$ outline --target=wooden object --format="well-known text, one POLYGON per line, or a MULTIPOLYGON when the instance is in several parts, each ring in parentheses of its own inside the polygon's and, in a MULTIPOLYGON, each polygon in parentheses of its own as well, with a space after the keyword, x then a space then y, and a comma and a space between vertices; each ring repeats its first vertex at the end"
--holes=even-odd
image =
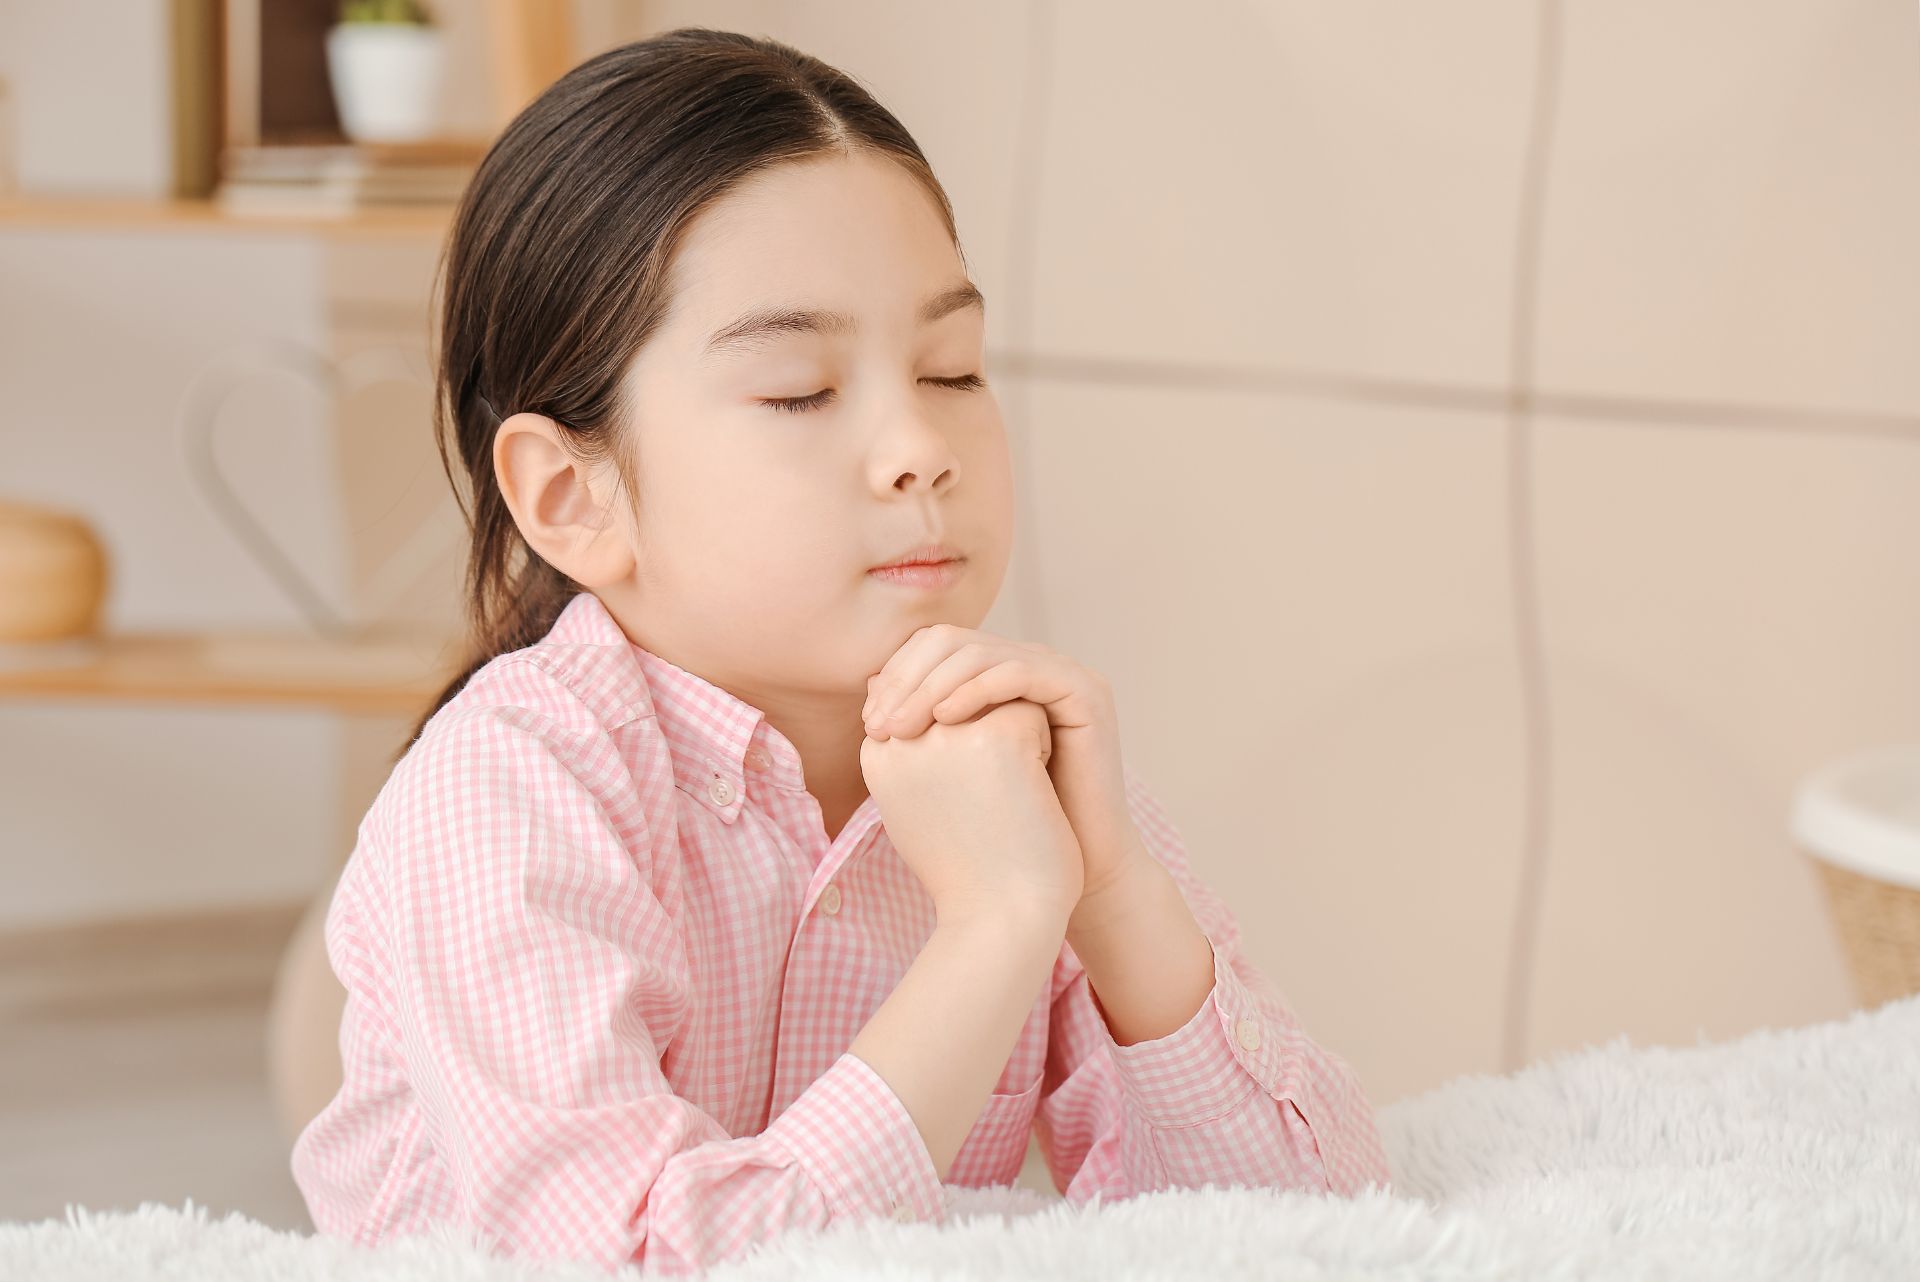
POLYGON ((86 520, 78 514, 36 504, 0 499, 0 643, 41 642, 86 636, 97 630, 107 579, 107 556, 103 545, 86 520))
POLYGON ((407 717, 423 711, 453 676, 456 646, 434 636, 374 637, 348 642, 297 634, 235 631, 222 633, 131 632, 38 647, 0 646, 0 699, 72 699, 320 708, 344 713, 407 717))
POLYGON ((191 198, 208 195, 215 187, 224 108, 221 63, 223 13, 219 0, 170 0, 170 103, 173 168, 171 191, 174 196, 191 198))
POLYGON ((216 201, 204 199, 155 200, 134 198, 70 197, 43 196, 0 199, 0 232, 10 228, 76 230, 192 232, 231 235, 317 234, 330 239, 409 239, 434 243, 446 234, 452 206, 400 206, 312 216, 246 217, 224 211, 216 201))
POLYGON ((0 1024, 33 1018, 65 1018, 116 1013, 152 1014, 155 1010, 237 1000, 257 1001, 270 995, 277 962, 311 904, 305 901, 228 907, 70 923, 12 927, 0 932, 0 1024))
POLYGON ((220 22, 224 139, 228 145, 282 142, 346 142, 338 117, 325 64, 324 38, 337 13, 337 0, 225 0, 220 22))
POLYGON ((504 127, 517 113, 576 63, 571 5, 558 5, 536 0, 487 0, 488 42, 494 65, 495 115, 497 127, 504 127))

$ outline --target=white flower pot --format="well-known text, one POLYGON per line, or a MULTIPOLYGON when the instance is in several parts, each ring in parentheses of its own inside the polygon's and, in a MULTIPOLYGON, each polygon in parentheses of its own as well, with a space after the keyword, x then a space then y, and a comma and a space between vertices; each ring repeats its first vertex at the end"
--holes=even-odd
POLYGON ((327 32, 326 45, 330 80, 344 131, 354 141, 375 142, 410 141, 430 137, 439 132, 438 105, 443 56, 443 35, 435 28, 414 24, 390 23, 347 23, 334 26, 327 32))

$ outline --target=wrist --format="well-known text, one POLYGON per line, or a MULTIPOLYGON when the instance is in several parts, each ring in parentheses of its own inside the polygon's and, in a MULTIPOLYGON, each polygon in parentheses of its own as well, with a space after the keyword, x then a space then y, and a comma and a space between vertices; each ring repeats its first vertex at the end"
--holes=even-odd
POLYGON ((1111 928, 1133 915, 1144 901, 1162 896, 1173 883, 1170 874, 1142 845, 1135 848, 1117 871, 1099 886, 1088 889, 1073 907, 1067 921, 1068 938, 1091 935, 1111 928))
POLYGON ((936 932, 946 935, 989 936, 1010 942, 1050 941, 1055 949, 1065 936, 1072 909, 1064 904, 1024 901, 1003 897, 992 902, 981 904, 952 904, 936 907, 936 932))

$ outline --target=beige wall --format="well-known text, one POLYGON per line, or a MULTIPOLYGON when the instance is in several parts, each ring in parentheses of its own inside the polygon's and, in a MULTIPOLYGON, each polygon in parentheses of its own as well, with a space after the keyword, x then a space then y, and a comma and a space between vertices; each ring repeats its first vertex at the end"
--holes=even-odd
MULTIPOLYGON (((987 627, 1039 638, 1114 678, 1129 760, 1169 806, 1203 875, 1237 910, 1253 957, 1381 1100, 1616 1035, 1675 1044, 1837 1016, 1853 1000, 1813 874, 1786 834, 1790 794, 1800 775, 1835 757, 1920 730, 1920 135, 1920 72, 1911 2, 1382 4, 1135 4, 625 3, 579 2, 580 55, 683 22, 764 31, 855 73, 915 132, 947 186, 989 311, 989 370, 1014 435, 1023 502, 1013 576, 987 627)), ((272 587, 159 488, 182 483, 135 420, 180 391, 184 355, 112 357, 127 381, 99 378, 102 347, 80 317, 4 366, 8 487, 85 498, 149 551, 129 564, 123 618, 287 614, 272 587), (167 585, 162 564, 189 550, 221 568, 219 584, 167 585), (82 467, 51 431, 121 443, 82 467)), ((289 240, 271 251, 314 301, 257 282, 245 307, 288 310, 273 326, 331 333, 325 283, 362 268, 289 240)), ((358 817, 391 739, 364 730, 311 748, 358 817)), ((0 236, 0 351, 34 326, 12 286, 60 247, 54 235, 26 247, 0 236)), ((217 351, 219 303, 187 296, 172 344, 217 351)), ((338 821, 294 835, 286 883, 337 857, 338 821)), ((369 433, 341 478, 364 495, 398 466, 369 433)), ((80 785, 35 803, 35 834, 56 844, 80 785)), ((114 269, 71 246, 47 297, 114 269)), ((126 754, 159 755, 162 729, 129 719, 112 732, 126 754)), ((25 755, 26 714, 0 709, 0 753, 25 755)), ((245 860, 237 839, 219 856, 175 853, 229 870, 245 860)), ((343 562, 348 589, 370 562, 364 538, 343 562)), ((405 303, 366 332, 404 333, 405 303)), ((288 774, 280 797, 311 797, 310 780, 288 774)))
POLYGON ((1670 1044, 1834 1016, 1852 1001, 1816 881, 1785 830, 1791 789, 1803 771, 1862 746, 1920 736, 1920 361, 1920 79, 1912 4, 1747 3, 1211 4, 1184 8, 1007 1, 966 10, 882 4, 643 4, 623 36, 690 22, 769 32, 860 75, 919 138, 954 197, 966 249, 990 301, 990 370, 1018 441, 1025 539, 996 622, 1080 655, 1117 681, 1128 756, 1168 802, 1202 871, 1240 911, 1255 958, 1382 1099, 1617 1034, 1670 1044))

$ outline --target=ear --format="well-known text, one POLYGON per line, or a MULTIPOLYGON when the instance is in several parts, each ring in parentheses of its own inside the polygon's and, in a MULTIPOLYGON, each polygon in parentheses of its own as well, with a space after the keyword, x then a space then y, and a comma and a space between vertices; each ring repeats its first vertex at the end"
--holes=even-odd
POLYGON ((503 421, 493 440, 493 468, 504 499, 522 535, 537 554, 586 588, 601 588, 631 577, 636 566, 623 504, 618 498, 615 469, 605 467, 595 476, 568 452, 562 440, 563 429, 547 416, 522 411, 503 421))

